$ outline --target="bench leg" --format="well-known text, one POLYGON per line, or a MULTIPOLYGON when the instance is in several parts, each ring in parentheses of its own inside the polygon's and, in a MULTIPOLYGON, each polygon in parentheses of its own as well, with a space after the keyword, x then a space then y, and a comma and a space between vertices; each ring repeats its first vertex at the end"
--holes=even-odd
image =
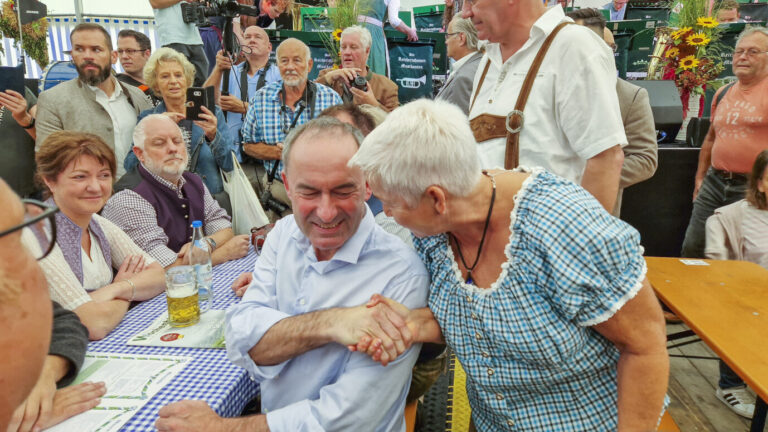
POLYGON ((763 431, 766 419, 766 415, 768 412, 768 406, 762 398, 758 396, 756 400, 755 410, 753 416, 750 429, 750 432, 761 432, 763 431))

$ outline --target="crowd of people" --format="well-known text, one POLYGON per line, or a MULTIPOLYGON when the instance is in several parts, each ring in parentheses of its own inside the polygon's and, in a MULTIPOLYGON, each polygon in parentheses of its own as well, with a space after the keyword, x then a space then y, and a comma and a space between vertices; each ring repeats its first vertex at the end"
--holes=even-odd
MULTIPOLYGON (((224 420, 203 401, 180 401, 161 408, 156 426, 159 431, 230 430, 404 430, 403 407, 425 393, 443 370, 448 346, 466 371, 473 430, 654 430, 667 405, 668 361, 663 312, 648 281, 639 232, 620 220, 622 189, 652 177, 657 167, 656 133, 647 91, 617 77, 607 22, 597 9, 580 9, 566 15, 560 5, 548 8, 540 1, 452 0, 445 17, 447 55, 454 60, 448 79, 433 100, 422 99, 400 106, 398 90, 381 58, 381 19, 398 1, 372 1, 368 13, 340 34, 341 68, 322 70, 314 81, 309 46, 297 39, 285 39, 276 48, 276 62, 270 61, 271 44, 263 26, 291 6, 284 0, 260 0, 258 22, 239 21, 243 59, 204 44, 197 29, 181 20, 178 0, 153 0, 161 47, 153 51, 145 34, 123 29, 114 47, 110 34, 98 24, 81 23, 69 34, 77 77, 39 94, 0 91, 0 129, 6 156, 0 164, 0 196, 7 209, 0 217, 0 319, 7 326, 0 347, 19 353, 0 366, 0 382, 11 391, 0 405, 0 430, 39 430, 96 406, 106 391, 102 382, 69 386, 82 364, 88 341, 106 338, 134 305, 164 292, 164 270, 187 262, 194 221, 201 221, 214 265, 244 257, 250 251, 250 236, 233 233, 231 203, 221 175, 241 165, 257 196, 271 196, 264 208, 273 225, 252 271, 239 276, 231 288, 242 299, 226 312, 227 356, 261 385, 261 414, 224 420), (202 108, 198 118, 187 118, 188 88, 214 86, 215 109, 202 108), (115 75, 111 67, 119 60, 125 72, 115 75)), ((768 29, 754 26, 740 35, 733 54, 734 83, 719 89, 712 103, 712 125, 701 149, 691 218, 681 256, 747 260, 768 268, 768 114, 762 97, 768 85, 768 29)), ((718 397, 738 414, 751 418, 755 406, 739 377, 722 362, 718 397)), ((415 40, 414 30, 390 16, 390 23, 415 40)), ((610 2, 611 16, 625 12, 625 0, 610 2)))

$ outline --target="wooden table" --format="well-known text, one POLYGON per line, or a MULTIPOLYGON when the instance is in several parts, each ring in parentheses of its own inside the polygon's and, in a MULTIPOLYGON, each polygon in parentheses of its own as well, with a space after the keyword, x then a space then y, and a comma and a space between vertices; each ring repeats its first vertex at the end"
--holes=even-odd
POLYGON ((768 397, 768 271, 757 264, 743 261, 729 261, 701 260, 709 265, 686 265, 678 258, 645 257, 648 267, 647 276, 659 298, 679 317, 724 361, 755 391, 758 397, 750 431, 763 431, 766 414, 766 401, 768 397))

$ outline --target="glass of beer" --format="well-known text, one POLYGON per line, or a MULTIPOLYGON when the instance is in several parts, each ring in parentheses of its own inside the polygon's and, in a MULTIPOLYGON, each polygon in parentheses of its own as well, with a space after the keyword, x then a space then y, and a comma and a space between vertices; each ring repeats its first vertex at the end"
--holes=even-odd
POLYGON ((200 313, 198 301, 198 294, 195 271, 193 266, 179 266, 169 268, 166 272, 166 293, 168 309, 168 322, 171 327, 186 327, 194 324, 198 322, 200 317, 200 313))

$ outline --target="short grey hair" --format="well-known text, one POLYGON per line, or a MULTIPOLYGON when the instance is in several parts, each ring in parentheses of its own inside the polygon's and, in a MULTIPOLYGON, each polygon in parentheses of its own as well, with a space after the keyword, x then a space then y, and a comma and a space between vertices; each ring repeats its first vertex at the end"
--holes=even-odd
POLYGON ((311 51, 309 47, 302 41, 296 38, 289 38, 282 41, 278 46, 275 53, 276 55, 276 59, 279 63, 280 52, 282 47, 284 46, 285 42, 291 41, 295 41, 300 43, 304 47, 305 51, 306 61, 308 62, 312 59, 311 55, 311 51))
POLYGON ((462 18, 461 14, 456 14, 450 22, 453 32, 462 33, 466 35, 466 43, 467 49, 474 51, 478 51, 480 47, 476 28, 470 19, 462 18))
POLYGON ((427 188, 433 185, 442 187, 451 194, 462 197, 469 195, 481 178, 481 168, 475 140, 465 114, 455 105, 445 101, 421 99, 409 103, 396 109, 388 115, 386 120, 366 137, 360 149, 349 162, 349 166, 357 166, 363 170, 368 181, 380 188, 388 195, 401 197, 410 208, 416 207, 427 188))
POLYGON ((162 120, 167 121, 173 124, 179 131, 179 133, 183 135, 178 125, 169 117, 165 115, 161 114, 149 114, 138 122, 138 123, 134 129, 132 137, 133 139, 133 146, 139 148, 143 150, 147 134, 146 132, 147 122, 154 120, 162 120))
POLYGON ((372 44, 372 37, 370 31, 366 28, 359 25, 353 25, 344 29, 341 34, 340 38, 344 39, 345 35, 359 35, 360 41, 364 48, 370 48, 372 44))
POLYGON ((194 80, 195 68, 186 56, 171 48, 163 47, 158 49, 151 55, 146 64, 143 71, 143 75, 147 86, 153 90, 156 90, 157 77, 156 75, 159 64, 162 63, 175 62, 182 66, 184 73, 187 87, 191 87, 194 80))
POLYGON ((748 26, 740 33, 737 39, 735 46, 738 46, 742 39, 746 37, 757 33, 761 33, 768 38, 768 28, 761 26, 748 26))
POLYGON ((334 140, 338 140, 345 135, 351 136, 359 149, 364 139, 362 132, 354 126, 342 122, 333 117, 325 116, 321 116, 310 121, 292 130, 288 135, 283 143, 282 156, 282 160, 286 171, 288 171, 291 149, 299 138, 306 139, 316 138, 323 135, 330 135, 334 140))

